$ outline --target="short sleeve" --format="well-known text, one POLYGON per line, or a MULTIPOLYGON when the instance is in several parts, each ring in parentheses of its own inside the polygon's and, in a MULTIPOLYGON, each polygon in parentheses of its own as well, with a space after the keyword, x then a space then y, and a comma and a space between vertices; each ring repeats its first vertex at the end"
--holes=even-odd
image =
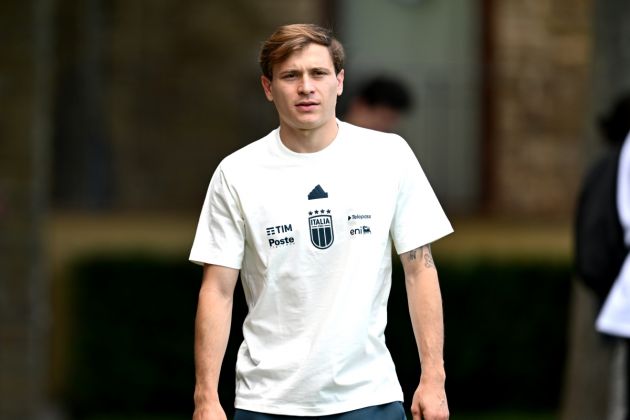
POLYGON ((626 245, 630 247, 630 132, 625 140, 620 153, 617 178, 617 208, 621 224, 624 230, 624 240, 626 245))
POLYGON ((199 264, 214 264, 236 269, 240 269, 244 252, 244 222, 237 194, 229 183, 220 165, 213 175, 206 195, 189 258, 193 262, 199 264))
POLYGON ((398 160, 399 178, 399 186, 395 210, 390 231, 397 253, 400 254, 430 243, 454 231, 415 155, 406 142, 401 139, 400 155, 398 160))

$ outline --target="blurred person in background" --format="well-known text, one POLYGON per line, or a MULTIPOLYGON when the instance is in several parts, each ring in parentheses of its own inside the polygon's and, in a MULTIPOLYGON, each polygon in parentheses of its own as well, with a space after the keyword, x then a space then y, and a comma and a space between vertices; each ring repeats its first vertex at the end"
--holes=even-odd
POLYGON ((617 386, 613 388, 617 402, 613 402, 611 420, 623 419, 630 420, 629 390, 630 378, 630 365, 628 361, 628 356, 630 344, 630 255, 628 251, 630 247, 630 93, 619 100, 607 122, 610 131, 623 140, 618 159, 618 164, 616 188, 616 206, 621 227, 624 248, 626 256, 617 276, 606 297, 596 322, 597 330, 602 333, 616 338, 617 350, 613 363, 613 378, 617 377, 617 386))
POLYGON ((190 256, 191 261, 204 265, 196 322, 195 355, 196 376, 194 420, 226 419, 218 398, 218 379, 230 329, 233 294, 240 273, 249 311, 243 326, 244 340, 239 350, 236 371, 235 420, 322 418, 332 420, 406 420, 402 402, 403 395, 384 337, 392 269, 391 246, 395 246, 403 265, 411 318, 423 369, 411 406, 414 420, 445 420, 449 415, 444 385, 442 301, 436 269, 429 244, 453 231, 412 150, 400 136, 359 128, 336 119, 336 103, 344 84, 344 49, 329 31, 313 24, 281 26, 262 46, 260 56, 262 91, 278 112, 280 127, 221 161, 210 182, 190 256))
POLYGON ((359 88, 356 94, 351 99, 346 111, 342 116, 345 122, 370 129, 386 132, 394 132, 402 116, 412 108, 412 97, 406 86, 400 81, 394 78, 385 76, 376 76, 365 81, 359 88))
POLYGON ((628 361, 628 353, 630 334, 630 207, 630 101, 630 94, 624 94, 616 101, 609 112, 600 121, 600 130, 609 147, 605 154, 592 167, 585 178, 579 201, 576 222, 576 267, 580 278, 596 295, 600 310, 595 323, 597 331, 603 334, 613 345, 609 413, 608 420, 630 420, 628 386, 630 379, 630 367, 628 361))

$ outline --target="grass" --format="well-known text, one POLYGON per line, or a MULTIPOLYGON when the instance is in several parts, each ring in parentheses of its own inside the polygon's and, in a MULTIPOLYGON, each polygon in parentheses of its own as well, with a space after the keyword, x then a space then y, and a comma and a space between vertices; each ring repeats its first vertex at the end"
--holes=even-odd
MULTIPOLYGON (((496 412, 464 413, 451 413, 451 419, 456 420, 557 420, 557 416, 552 413, 521 412, 515 411, 506 412, 504 411, 496 412)), ((187 420, 191 417, 159 415, 148 416, 146 415, 107 415, 91 416, 86 420, 187 420)), ((408 419, 412 420, 411 414, 408 414, 408 419)))
MULTIPOLYGON (((451 419, 456 420, 556 420, 557 416, 552 413, 544 413, 518 412, 513 411, 509 412, 494 412, 472 413, 461 413, 451 414, 451 419)), ((91 416, 86 420, 189 420, 190 417, 159 415, 148 416, 146 415, 105 415, 91 416)), ((410 413, 407 419, 412 420, 410 413)))
POLYGON ((456 420, 557 420, 557 416, 553 413, 547 413, 509 411, 511 412, 494 412, 472 413, 459 413, 451 414, 451 419, 456 420))
POLYGON ((85 420, 190 420, 190 416, 186 416, 160 415, 144 415, 120 414, 118 415, 102 415, 90 416, 85 420))

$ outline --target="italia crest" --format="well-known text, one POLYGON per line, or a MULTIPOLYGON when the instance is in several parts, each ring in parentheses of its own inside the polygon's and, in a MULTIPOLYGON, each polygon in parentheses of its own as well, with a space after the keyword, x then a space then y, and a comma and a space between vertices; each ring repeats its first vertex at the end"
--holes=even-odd
POLYGON ((325 249, 330 247, 334 241, 334 234, 332 216, 330 215, 331 211, 329 210, 316 210, 309 212, 309 219, 308 217, 311 242, 317 249, 325 249))

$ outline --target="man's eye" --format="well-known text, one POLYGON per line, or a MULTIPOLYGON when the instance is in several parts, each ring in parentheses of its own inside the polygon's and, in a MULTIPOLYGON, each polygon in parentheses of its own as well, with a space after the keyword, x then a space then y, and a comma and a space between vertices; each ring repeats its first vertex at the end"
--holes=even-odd
POLYGON ((293 79, 297 76, 295 74, 291 73, 287 74, 286 74, 281 77, 284 79, 293 79))

